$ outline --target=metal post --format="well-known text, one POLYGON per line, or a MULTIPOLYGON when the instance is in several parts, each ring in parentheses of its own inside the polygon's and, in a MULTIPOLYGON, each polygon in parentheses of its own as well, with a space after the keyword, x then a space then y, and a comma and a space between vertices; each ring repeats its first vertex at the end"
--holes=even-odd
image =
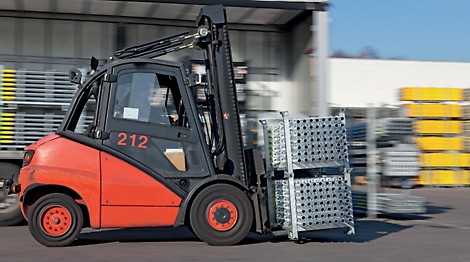
POLYGON ((314 39, 313 44, 313 50, 317 49, 316 50, 316 75, 312 74, 314 77, 313 82, 316 83, 316 97, 312 99, 317 100, 318 111, 318 115, 323 117, 330 115, 329 100, 327 92, 329 87, 329 83, 328 79, 329 75, 328 50, 328 10, 323 11, 316 11, 312 12, 313 21, 313 25, 312 25, 315 30, 313 30, 312 37, 314 39))
POLYGON ((263 127, 264 144, 265 154, 265 164, 267 181, 268 209, 269 222, 272 228, 273 227, 277 226, 276 213, 274 200, 275 196, 274 189, 274 183, 273 179, 274 175, 274 170, 271 164, 272 162, 270 151, 270 147, 269 143, 270 143, 269 131, 266 120, 261 120, 260 122, 263 127))
POLYGON ((369 105, 367 111, 367 129, 366 138, 367 144, 366 148, 367 166, 367 214, 369 218, 376 218, 377 214, 377 165, 376 167, 377 161, 376 138, 375 134, 376 116, 376 110, 374 106, 369 105))
POLYGON ((298 240, 298 235, 297 214, 296 199, 295 188, 294 175, 292 159, 292 150, 290 136, 290 128, 289 123, 288 112, 280 112, 283 118, 284 128, 285 143, 286 149, 286 159, 288 182, 291 217, 291 228, 289 231, 289 238, 293 240, 298 240))

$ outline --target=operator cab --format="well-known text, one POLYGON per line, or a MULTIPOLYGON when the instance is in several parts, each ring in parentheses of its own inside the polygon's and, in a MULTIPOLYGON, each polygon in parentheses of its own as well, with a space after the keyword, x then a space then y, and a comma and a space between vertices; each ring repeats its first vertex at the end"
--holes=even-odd
POLYGON ((210 176, 210 156, 202 142, 206 143, 197 112, 195 101, 191 90, 187 84, 183 66, 178 63, 148 59, 133 59, 113 60, 92 74, 79 88, 63 123, 58 130, 59 134, 76 141, 106 152, 124 160, 154 176, 174 181, 179 190, 188 191, 189 187, 188 182, 190 178, 201 178, 210 176))

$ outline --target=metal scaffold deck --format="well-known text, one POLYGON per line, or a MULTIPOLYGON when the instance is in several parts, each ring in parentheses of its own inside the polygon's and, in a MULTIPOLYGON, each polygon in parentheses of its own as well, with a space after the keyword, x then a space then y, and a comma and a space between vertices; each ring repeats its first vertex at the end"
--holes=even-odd
POLYGON ((266 164, 268 173, 268 193, 274 196, 274 201, 269 202, 270 222, 273 227, 280 227, 287 231, 290 239, 298 239, 298 232, 321 229, 344 228, 348 234, 354 234, 354 226, 349 164, 346 138, 345 117, 343 111, 338 116, 307 118, 290 118, 285 111, 280 119, 269 119, 261 120, 263 127, 267 160, 266 164), (327 168, 336 168, 337 172, 333 174, 326 174, 323 170, 327 168))

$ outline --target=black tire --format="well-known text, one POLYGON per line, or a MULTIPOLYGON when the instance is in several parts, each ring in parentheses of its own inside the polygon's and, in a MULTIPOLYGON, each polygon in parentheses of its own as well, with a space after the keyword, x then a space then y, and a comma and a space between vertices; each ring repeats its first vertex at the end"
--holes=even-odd
MULTIPOLYGON (((243 240, 249 232, 253 222, 253 209, 250 201, 246 195, 239 189, 229 185, 217 184, 208 187, 201 191, 195 198, 190 210, 190 225, 196 235, 203 241, 210 245, 219 246, 227 246, 236 244, 243 240), (219 216, 217 220, 215 212, 213 212, 213 217, 209 212, 219 203, 230 203, 231 208, 219 208, 224 212, 225 216, 219 216), (219 223, 216 221, 224 221, 226 229, 216 229, 216 224, 220 227, 224 227, 224 223, 219 223), (237 216, 232 215, 235 210, 237 216), (233 223, 229 224, 231 220, 233 223), (211 223, 209 220, 213 220, 211 223)), ((217 212, 220 209, 216 208, 217 212)))
POLYGON ((49 247, 60 247, 69 245, 77 238, 81 231, 83 226, 83 214, 79 205, 70 197, 64 194, 58 193, 52 193, 44 196, 37 200, 31 208, 28 217, 29 225, 29 229, 33 237, 40 243, 49 247), (43 223, 51 226, 45 227, 43 223))
MULTIPOLYGON (((17 194, 13 194, 5 197, 0 204, 0 226, 12 226, 21 224, 25 222, 23 215, 20 208, 20 203, 17 194)), ((0 180, 11 178, 14 174, 14 184, 18 183, 18 178, 20 170, 20 166, 16 164, 12 163, 0 163, 0 180)))

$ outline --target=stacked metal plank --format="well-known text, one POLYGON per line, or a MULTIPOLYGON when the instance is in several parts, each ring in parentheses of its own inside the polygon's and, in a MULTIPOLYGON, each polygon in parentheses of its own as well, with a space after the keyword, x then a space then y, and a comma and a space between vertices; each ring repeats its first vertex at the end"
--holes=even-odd
MULTIPOLYGON (((403 186, 408 186, 418 177, 419 159, 419 151, 409 140, 413 133, 412 119, 408 118, 384 118, 376 121, 375 126, 375 132, 377 153, 379 158, 377 163, 379 167, 378 171, 381 176, 382 185, 403 186)), ((348 126, 348 137, 350 142, 349 153, 351 156, 351 164, 353 168, 352 175, 358 178, 366 177, 367 168, 367 155, 366 143, 367 123, 361 123, 348 126)))
MULTIPOLYGON (((4 69, 0 67, 0 146, 1 150, 21 151, 24 147, 49 134, 54 132, 61 123, 70 102, 77 89, 76 85, 70 83, 67 72, 20 70, 4 69)), ((82 132, 91 120, 93 116, 84 114, 80 120, 77 131, 82 132)))
POLYGON ((401 100, 407 103, 402 105, 406 110, 406 114, 416 120, 414 128, 416 133, 416 143, 421 150, 420 161, 420 176, 419 183, 423 185, 432 186, 461 186, 470 184, 469 176, 466 170, 470 164, 469 154, 464 151, 465 139, 464 132, 466 109, 463 103, 464 95, 463 89, 457 88, 426 88, 408 87, 401 89, 401 100))
POLYGON ((291 239, 296 239, 301 231, 335 228, 345 228, 350 233, 354 233, 354 226, 352 205, 349 162, 348 158, 346 137, 345 118, 342 112, 338 116, 307 118, 290 118, 285 111, 282 119, 265 119, 260 121, 263 126, 266 160, 266 168, 268 172, 268 193, 274 195, 274 203, 269 203, 270 221, 271 225, 287 230, 291 239), (334 168, 338 170, 332 174, 325 173, 323 168, 334 168))
POLYGON ((464 100, 463 105, 464 109, 463 116, 463 120, 462 124, 463 128, 463 152, 465 152, 467 156, 467 162, 469 162, 465 168, 463 177, 467 179, 467 185, 469 185, 470 183, 470 88, 468 88, 463 90, 464 94, 464 100))
MULTIPOLYGON (((412 195, 408 194, 398 193, 376 193, 377 209, 377 214, 417 214, 426 213, 426 198, 412 195)), ((367 193, 363 192, 359 192, 355 191, 353 194, 353 201, 355 210, 367 210, 367 193)))

